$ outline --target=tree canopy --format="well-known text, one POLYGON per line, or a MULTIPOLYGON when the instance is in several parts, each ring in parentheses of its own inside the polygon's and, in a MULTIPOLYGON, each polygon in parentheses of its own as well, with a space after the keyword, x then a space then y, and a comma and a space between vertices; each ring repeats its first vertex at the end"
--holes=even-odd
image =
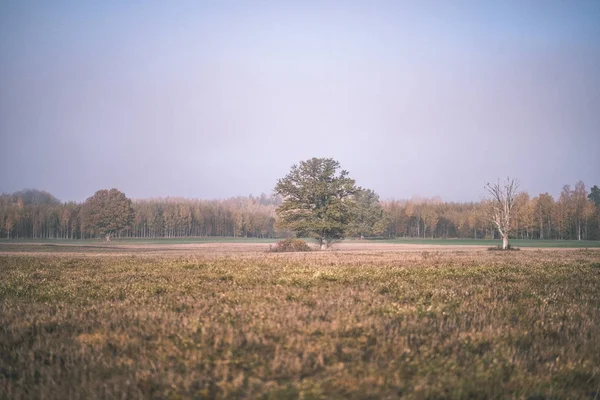
POLYGON ((12 194, 13 199, 16 203, 20 198, 24 206, 25 205, 57 205, 61 202, 54 196, 46 191, 34 189, 23 189, 25 190, 18 191, 12 194))
POLYGON ((349 235, 358 237, 371 236, 381 234, 385 231, 385 225, 387 221, 385 217, 383 209, 380 203, 379 197, 373 190, 360 188, 353 195, 354 203, 353 213, 347 233, 349 235))
POLYGON ((107 190, 100 190, 86 200, 83 206, 84 222, 88 229, 96 235, 104 235, 108 241, 116 233, 130 225, 133 220, 134 214, 131 200, 123 193, 117 189, 113 189, 107 190))
POLYGON ((589 201, 593 202, 595 206, 600 206, 600 188, 596 185, 594 185, 591 189, 589 195, 588 193, 588 197, 589 201))
POLYGON ((330 246, 333 241, 344 238, 352 218, 355 205, 353 197, 358 191, 354 179, 350 178, 348 172, 342 169, 339 162, 331 158, 313 158, 294 165, 286 176, 278 181, 274 192, 283 197, 283 201, 277 210, 280 225, 296 232, 298 236, 308 236, 317 239, 322 249, 330 246))

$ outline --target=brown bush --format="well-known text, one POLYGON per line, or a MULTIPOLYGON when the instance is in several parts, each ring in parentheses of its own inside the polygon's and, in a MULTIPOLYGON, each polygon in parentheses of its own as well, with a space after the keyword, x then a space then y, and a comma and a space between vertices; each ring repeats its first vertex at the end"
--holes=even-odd
POLYGON ((311 251, 311 248, 304 240, 292 238, 289 238, 284 240, 279 241, 274 247, 270 247, 269 252, 304 252, 311 251))

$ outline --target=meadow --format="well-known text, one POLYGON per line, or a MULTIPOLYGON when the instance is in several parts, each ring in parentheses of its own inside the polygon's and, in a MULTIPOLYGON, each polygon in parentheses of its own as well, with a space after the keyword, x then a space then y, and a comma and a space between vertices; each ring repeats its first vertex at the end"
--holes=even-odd
POLYGON ((600 398, 600 252, 596 249, 526 249, 515 252, 486 251, 484 247, 429 247, 369 244, 340 246, 337 251, 301 253, 265 253, 265 243, 225 243, 163 246, 123 245, 95 246, 49 246, 29 244, 0 246, 0 398, 88 399, 101 398, 316 398, 405 398, 409 399, 520 398, 600 398))
MULTIPOLYGON (((281 239, 267 238, 221 237, 184 237, 180 238, 167 238, 147 239, 137 238, 117 239, 108 244, 102 239, 71 240, 67 239, 32 239, 28 238, 12 239, 0 238, 0 251, 6 251, 11 248, 5 245, 15 244, 21 246, 26 244, 48 246, 60 246, 73 245, 85 247, 93 246, 138 245, 154 246, 159 245, 165 246, 189 244, 229 243, 248 244, 273 244, 281 239)), ((399 238, 393 239, 382 238, 361 240, 351 239, 344 240, 342 244, 356 244, 365 245, 380 244, 442 246, 475 246, 492 247, 497 246, 501 242, 496 239, 459 239, 399 238)), ((521 248, 600 248, 600 241, 590 240, 544 240, 522 239, 510 239, 511 246, 521 248)), ((310 243, 310 239, 305 238, 310 243)))

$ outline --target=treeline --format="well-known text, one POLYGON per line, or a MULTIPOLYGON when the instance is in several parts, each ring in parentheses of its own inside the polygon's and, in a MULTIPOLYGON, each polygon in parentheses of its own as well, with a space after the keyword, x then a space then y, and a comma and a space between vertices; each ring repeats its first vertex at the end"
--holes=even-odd
MULTIPOLYGON (((275 209, 281 200, 264 194, 258 197, 240 197, 224 200, 192 200, 180 198, 152 199, 133 201, 134 218, 132 224, 118 233, 116 237, 127 238, 164 238, 209 236, 232 237, 251 237, 266 238, 286 234, 275 230, 275 209)), ((71 202, 63 203, 47 192, 35 190, 25 190, 16 193, 0 195, 0 235, 7 238, 82 239, 95 237, 93 228, 86 225, 83 204, 71 202)))
MULTIPOLYGON (((135 200, 132 204, 135 216, 131 225, 118 233, 116 237, 127 238, 216 237, 247 237, 270 238, 287 236, 291 233, 277 229, 275 209, 281 202, 280 198, 263 194, 259 196, 240 197, 223 200, 194 200, 178 198, 135 200)), ((596 185, 588 192, 583 182, 579 182, 572 188, 566 185, 556 199, 547 193, 532 197, 525 191, 518 195, 512 220, 513 228, 512 238, 535 239, 565 239, 600 240, 600 190, 596 185)), ((494 238, 498 234, 486 216, 485 202, 460 203, 444 202, 439 199, 414 199, 399 201, 382 201, 383 215, 370 232, 370 236, 386 237, 461 238, 494 238)), ((0 195, 0 236, 8 238, 31 238, 82 239, 96 237, 86 225, 82 204, 73 202, 62 203, 50 193, 36 190, 24 190, 16 193, 0 195)))
POLYGON ((264 195, 257 197, 240 197, 224 200, 191 200, 180 198, 156 199, 133 201, 133 207, 135 215, 133 225, 122 232, 121 236, 143 238, 200 237, 204 236, 272 238, 281 234, 275 230, 275 210, 280 201, 276 197, 264 195))
MULTIPOLYGON (((565 184, 557 200, 547 192, 532 198, 527 192, 522 192, 517 195, 514 210, 511 217, 511 238, 524 239, 600 240, 600 189, 596 186, 588 193, 583 182, 578 182, 574 188, 565 184)), ((476 239, 485 238, 498 238, 498 232, 487 216, 485 201, 474 203, 445 203, 438 199, 423 199, 419 200, 383 202, 387 229, 379 233, 383 236, 392 237, 468 238, 476 239)))

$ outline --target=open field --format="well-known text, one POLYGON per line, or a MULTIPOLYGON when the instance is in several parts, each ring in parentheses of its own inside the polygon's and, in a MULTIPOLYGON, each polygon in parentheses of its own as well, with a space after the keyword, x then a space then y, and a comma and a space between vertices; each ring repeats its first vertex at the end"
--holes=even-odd
POLYGON ((5 250, 10 244, 0 244, 0 370, 0 398, 294 398, 600 398, 600 250, 526 250, 518 252, 487 252, 484 247, 436 247, 417 245, 342 243, 335 252, 265 254, 265 243, 149 245, 141 244, 96 244, 92 246, 57 246, 33 253, 26 252, 45 245, 27 244, 18 251, 5 250))
MULTIPOLYGON (((270 245, 274 245, 279 239, 215 238, 177 238, 173 239, 155 239, 151 240, 133 239, 116 240, 109 242, 98 240, 14 239, 0 239, 0 254, 62 253, 125 254, 155 253, 160 254, 165 253, 186 255, 192 253, 221 252, 256 252, 267 251, 270 245)), ((431 239, 396 239, 392 240, 345 240, 332 246, 333 251, 410 251, 421 250, 438 251, 469 250, 485 250, 490 247, 495 247, 501 244, 499 240, 432 239, 431 239)), ((511 240, 512 246, 524 249, 578 249, 600 249, 600 241, 520 240, 511 240)), ((316 245, 308 239, 307 240, 316 250, 316 245)))
MULTIPOLYGON (((484 239, 419 239, 401 238, 390 240, 376 240, 375 242, 381 243, 398 244, 438 245, 443 246, 481 246, 492 247, 500 245, 500 240, 484 239)), ((510 239, 511 246, 522 248, 600 248, 600 241, 586 240, 577 241, 575 240, 538 240, 510 239)))

